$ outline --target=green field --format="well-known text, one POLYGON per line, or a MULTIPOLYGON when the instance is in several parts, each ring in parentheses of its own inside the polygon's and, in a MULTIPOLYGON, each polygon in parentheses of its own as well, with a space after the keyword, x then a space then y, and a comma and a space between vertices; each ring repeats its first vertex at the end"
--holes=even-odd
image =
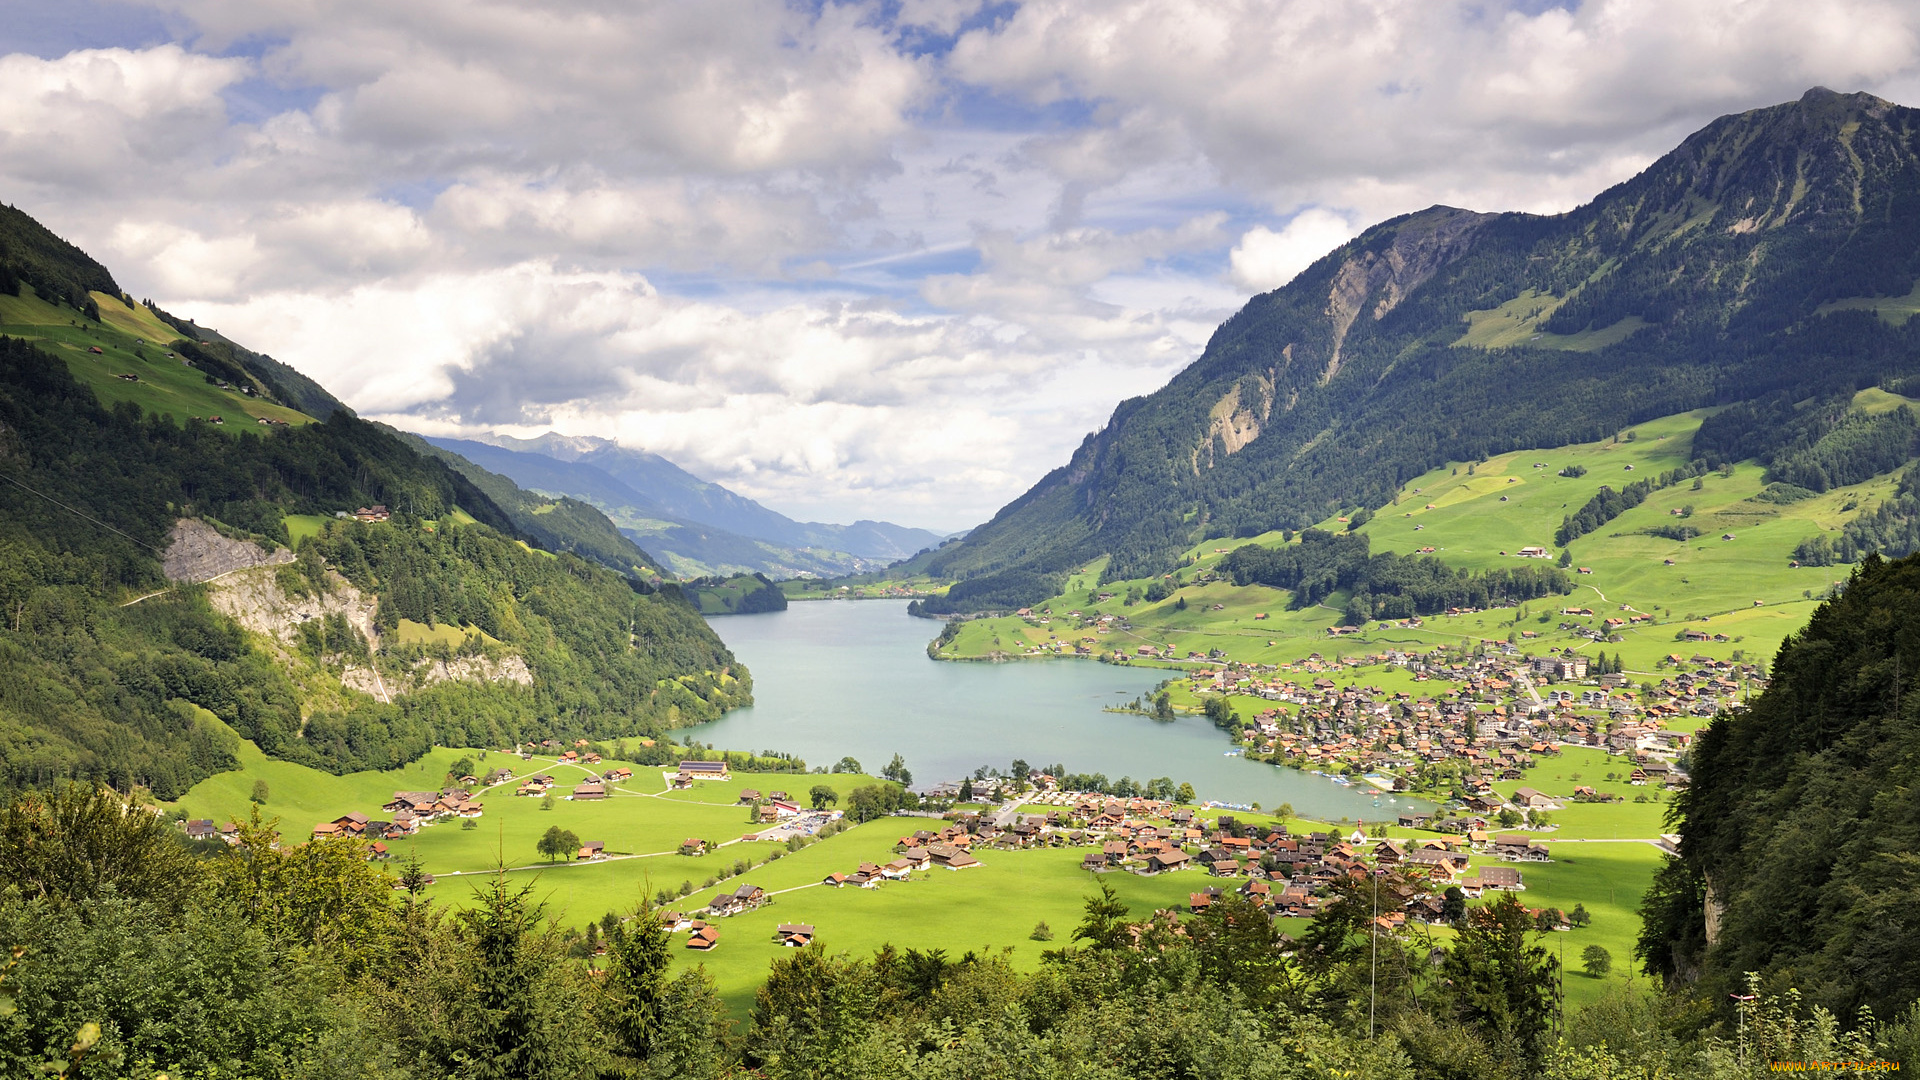
MULTIPOLYGON (((1139 917, 1164 908, 1185 911, 1187 894, 1219 881, 1196 869, 1146 878, 1129 873, 1088 874, 1079 865, 1088 848, 979 851, 981 866, 963 871, 932 870, 873 890, 821 886, 826 874, 892 858, 898 839, 933 822, 911 816, 877 820, 791 853, 781 844, 741 840, 758 829, 738 801, 742 789, 786 790, 803 800, 813 785, 826 783, 842 795, 874 778, 848 774, 744 774, 668 792, 660 767, 633 766, 636 776, 603 802, 570 802, 563 797, 589 770, 538 756, 531 763, 501 752, 440 748, 403 769, 336 776, 266 757, 243 741, 241 770, 204 780, 173 806, 193 817, 245 818, 256 778, 270 785, 262 816, 279 819, 284 837, 299 840, 316 824, 356 809, 375 818, 395 790, 438 790, 453 762, 466 756, 482 771, 509 765, 518 776, 545 771, 558 779, 555 805, 513 794, 514 782, 475 794, 486 808, 471 830, 456 821, 436 822, 412 838, 387 841, 396 864, 414 854, 437 879, 427 896, 460 907, 499 865, 532 884, 557 923, 579 927, 610 912, 625 913, 659 892, 692 887, 691 907, 744 880, 778 894, 766 908, 720 921, 721 944, 709 954, 692 953, 675 939, 676 964, 706 964, 736 1015, 744 1016, 770 961, 781 954, 772 930, 780 922, 813 922, 827 948, 864 954, 883 945, 962 952, 1009 949, 1015 966, 1031 970, 1044 950, 1067 945, 1086 898, 1103 881, 1111 883, 1139 917), (546 863, 534 844, 554 824, 606 846, 611 858, 589 863, 546 863), (679 844, 690 836, 726 846, 700 858, 678 855, 679 844), (1036 924, 1045 921, 1056 937, 1050 944, 1031 940, 1036 924), (740 858, 755 864, 744 876, 731 876, 740 858)), ((1570 954, 1597 941, 1623 963, 1638 925, 1632 912, 1660 857, 1647 843, 1581 843, 1583 813, 1631 810, 1611 826, 1656 836, 1658 807, 1628 806, 1571 807, 1556 816, 1555 864, 1525 866, 1528 904, 1567 908, 1582 902, 1594 917, 1593 927, 1565 935, 1570 954)), ((1551 794, 1604 763, 1571 756, 1542 765, 1531 780, 1551 794)), ((1610 982, 1569 974, 1568 993, 1572 1002, 1592 1001, 1610 982)), ((1294 818, 1287 823, 1296 832, 1325 827, 1294 818)), ((1434 834, 1391 827, 1389 835, 1415 838, 1434 834)), ((1249 823, 1272 824, 1272 815, 1240 814, 1249 823)), ((1609 787, 1597 774, 1582 781, 1609 787)))
POLYGON ((456 647, 463 643, 469 634, 477 632, 486 643, 499 644, 496 638, 473 628, 443 623, 430 627, 423 623, 403 618, 398 621, 394 635, 398 641, 404 644, 442 644, 456 647))
POLYGON ((224 431, 257 431, 256 417, 301 424, 312 421, 306 414, 209 384, 202 372, 166 355, 169 344, 180 336, 143 308, 129 309, 122 301, 103 293, 93 293, 102 315, 101 323, 91 323, 75 311, 39 300, 28 285, 20 296, 0 296, 0 334, 32 340, 65 362, 70 371, 108 407, 126 400, 185 424, 190 416, 222 416, 224 431))
MULTIPOLYGON (((1104 559, 1069 575, 1063 594, 1033 606, 1054 613, 1047 624, 1010 617, 969 621, 943 655, 959 658, 1014 656, 1052 641, 1093 637, 1098 653, 1172 644, 1180 653, 1218 649, 1232 660, 1267 664, 1293 662, 1317 651, 1328 658, 1533 633, 1524 646, 1535 653, 1568 646, 1591 652, 1593 643, 1558 629, 1561 606, 1591 607, 1595 615, 1575 621, 1588 627, 1624 611, 1651 613, 1655 621, 1621 629, 1621 640, 1605 647, 1623 655, 1630 673, 1645 676, 1669 652, 1768 660, 1784 638, 1805 623, 1819 597, 1845 577, 1848 567, 1790 567, 1794 547, 1812 535, 1832 531, 1891 496, 1896 480, 1891 474, 1784 506, 1754 499, 1764 485, 1760 465, 1744 462, 1726 476, 1715 473, 1653 492, 1643 503, 1566 546, 1576 570, 1574 595, 1467 615, 1428 617, 1421 629, 1372 627, 1357 635, 1329 638, 1346 598, 1338 593, 1318 607, 1288 611, 1289 593, 1261 586, 1236 587, 1225 581, 1187 584, 1159 603, 1125 602, 1130 590, 1144 591, 1151 579, 1099 583, 1104 559), (1073 609, 1091 615, 1111 614, 1131 625, 1102 633, 1073 627, 1064 615, 1073 609), (1646 530, 1682 522, 1703 534, 1685 543, 1647 534, 1646 530), (1727 636, 1726 642, 1677 643, 1683 625, 1727 636)), ((1373 550, 1432 554, 1459 568, 1474 570, 1525 565, 1515 554, 1526 545, 1552 548, 1555 528, 1606 484, 1615 487, 1688 463, 1692 437, 1706 411, 1650 420, 1619 439, 1501 455, 1483 462, 1446 465, 1411 481, 1358 530, 1371 538, 1373 550), (1577 479, 1557 475, 1572 464, 1587 470, 1577 479)), ((1189 549, 1181 580, 1214 568, 1229 550, 1244 543, 1280 544, 1280 533, 1243 540, 1211 540, 1189 549)), ((1871 412, 1915 403, 1877 389, 1859 393, 1855 405, 1871 412)), ((1333 518, 1320 527, 1345 530, 1345 518, 1333 518)))

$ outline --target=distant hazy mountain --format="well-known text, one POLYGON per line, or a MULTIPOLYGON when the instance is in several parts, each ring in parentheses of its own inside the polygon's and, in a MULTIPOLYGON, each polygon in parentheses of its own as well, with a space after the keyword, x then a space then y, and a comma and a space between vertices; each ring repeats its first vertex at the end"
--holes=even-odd
POLYGON ((850 525, 798 522, 717 484, 706 482, 656 454, 624 448, 609 440, 549 433, 527 441, 499 435, 483 436, 479 440, 500 447, 543 455, 558 461, 592 465, 658 505, 672 516, 785 546, 839 550, 862 558, 892 560, 906 558, 946 538, 940 533, 878 521, 860 520, 850 525))
POLYGON ((776 578, 807 574, 830 576, 874 569, 940 543, 940 534, 881 522, 861 521, 849 526, 796 522, 715 484, 705 482, 658 455, 624 449, 609 441, 549 434, 530 441, 490 435, 485 441, 433 438, 428 441, 527 488, 581 499, 601 509, 636 543, 682 576, 760 573, 776 578))

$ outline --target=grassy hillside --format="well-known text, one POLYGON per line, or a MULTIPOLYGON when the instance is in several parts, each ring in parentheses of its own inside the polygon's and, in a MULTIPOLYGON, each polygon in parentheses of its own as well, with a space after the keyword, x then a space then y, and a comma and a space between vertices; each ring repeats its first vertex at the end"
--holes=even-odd
MULTIPOLYGON (((1294 609, 1285 590, 1194 580, 1218 568, 1240 544, 1281 545, 1282 534, 1196 543, 1181 553, 1180 569, 1171 575, 1112 580, 1102 559, 1062 576, 1063 591, 1032 607, 1122 617, 1129 628, 1095 635, 1104 651, 1173 644, 1182 654, 1218 649, 1231 659, 1262 663, 1289 662, 1317 652, 1330 657, 1528 632, 1527 649, 1594 648, 1560 623, 1588 629, 1623 611, 1651 614, 1653 621, 1627 628, 1605 649, 1622 653, 1631 671, 1651 671, 1659 658, 1680 648, 1674 640, 1681 628, 1699 628, 1730 640, 1687 643, 1686 652, 1766 658, 1806 620, 1819 598, 1849 573, 1846 566, 1793 566, 1797 547, 1812 536, 1832 535, 1896 497, 1898 471, 1785 502, 1770 501, 1764 469, 1750 460, 1653 492, 1640 504, 1559 549, 1553 539, 1560 524, 1606 485, 1614 488, 1694 461, 1693 438, 1711 410, 1658 418, 1594 442, 1519 451, 1435 468, 1408 481, 1355 532, 1368 537, 1374 550, 1416 555, 1426 549, 1452 567, 1478 571, 1541 564, 1516 556, 1523 546, 1569 553, 1572 595, 1532 603, 1525 618, 1509 608, 1427 620, 1424 627, 1368 627, 1357 635, 1329 638, 1327 628, 1344 621, 1347 596, 1339 593, 1312 607, 1294 609), (1563 606, 1592 607, 1595 615, 1570 620, 1547 614, 1563 606), (1651 532, 1678 526, 1700 533, 1685 542, 1651 532), (1143 599, 1156 582, 1172 588, 1162 600, 1143 599)), ((1015 654, 1081 635, 1049 622, 1005 617, 964 622, 944 653, 957 657, 1015 654)), ((1857 394, 1854 406, 1867 414, 1913 405, 1915 401, 1875 389, 1857 394)), ((1339 516, 1315 524, 1345 532, 1350 522, 1339 516)))
POLYGON ((27 286, 19 296, 0 295, 0 334, 38 343, 47 354, 61 359, 75 378, 107 405, 128 402, 184 425, 192 417, 223 417, 225 431, 257 426, 260 418, 296 425, 312 422, 312 417, 259 395, 222 388, 204 372, 181 359, 173 343, 182 339, 144 307, 133 307, 104 294, 96 294, 101 320, 88 320, 78 311, 48 303, 27 286))
MULTIPOLYGON (((0 285, 0 549, 0 671, 0 787, 44 785, 68 777, 171 796, 235 765, 235 746, 209 714, 276 755, 337 771, 410 761, 436 742, 509 741, 532 734, 638 735, 706 717, 747 698, 750 682, 689 604, 632 576, 645 559, 585 506, 522 505, 510 483, 496 490, 548 528, 524 530, 485 490, 381 429, 358 420, 310 380, 211 332, 125 298, 78 253, 49 241, 34 249, 41 260, 0 285), (203 518, 231 543, 308 549, 294 567, 245 573, 210 589, 169 583, 160 564, 177 519, 203 518), (528 546, 566 536, 605 540, 623 574, 528 546), (392 507, 391 521, 369 525, 340 521, 337 515, 377 503, 392 507), (77 294, 46 291, 67 280, 89 285, 77 294), (251 610, 248 630, 228 616, 251 610), (324 423, 288 402, 314 406, 324 423)), ((19 220, 0 214, 0 264, 22 268, 19 220)))

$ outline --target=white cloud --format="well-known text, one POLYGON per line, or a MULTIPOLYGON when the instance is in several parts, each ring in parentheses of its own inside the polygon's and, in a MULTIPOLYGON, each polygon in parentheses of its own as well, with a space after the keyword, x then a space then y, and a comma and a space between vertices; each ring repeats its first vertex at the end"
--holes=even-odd
POLYGON ((83 197, 108 197, 152 184, 151 169, 176 167, 224 136, 225 114, 219 92, 246 76, 250 66, 245 60, 213 58, 189 53, 174 44, 143 50, 116 48, 77 51, 49 61, 23 54, 0 55, 0 169, 18 185, 50 189, 83 197))
POLYGON ((1138 167, 1143 159, 1184 150, 1205 158, 1231 184, 1265 195, 1281 206, 1313 202, 1362 208, 1369 220, 1430 204, 1435 190, 1480 209, 1564 209, 1594 192, 1588 177, 1579 186, 1559 184, 1602 158, 1644 162, 1712 115, 1792 99, 1814 82, 1852 90, 1912 75, 1920 48, 1920 8, 1887 0, 1748 0, 1744 3, 1595 0, 1529 15, 1470 0, 1369 0, 1337 5, 1249 0, 1141 0, 1109 5, 1030 0, 1005 21, 963 34, 950 65, 962 79, 1037 102, 1078 98, 1102 104, 1102 123, 1043 139, 1050 166, 1066 178, 1111 175, 1138 167), (1363 205, 1349 192, 1367 186, 1382 202, 1363 205))
POLYGON ((1299 213, 1278 233, 1264 226, 1257 226, 1245 233, 1230 254, 1231 277, 1237 283, 1256 292, 1270 291, 1286 284, 1315 261, 1357 234, 1357 230, 1345 216, 1320 208, 1310 208, 1299 213))
POLYGON ((1112 394, 1151 390, 1191 355, 1188 342, 1168 356, 1156 346, 1167 329, 1136 322, 1139 312, 1123 312, 1062 349, 1045 341, 997 319, 905 314, 868 304, 791 303, 755 315, 727 305, 664 296, 637 274, 563 271, 543 262, 478 273, 435 275, 330 294, 270 293, 181 312, 310 373, 369 415, 437 432, 558 430, 623 438, 784 507, 820 509, 847 518, 873 514, 878 504, 904 506, 956 527, 990 516, 1009 489, 1069 450, 1112 407, 1112 394), (1084 346, 1105 330, 1106 359, 1089 357, 1084 346), (1131 375, 1110 370, 1126 356, 1131 375))
POLYGON ((1152 390, 1191 358, 1249 291, 1273 289, 1372 221, 1439 202, 1477 209, 1565 210, 1629 175, 1716 114, 1791 100, 1812 84, 1912 95, 1920 85, 1920 8, 1897 0, 1600 0, 1514 12, 1481 0, 1173 0, 848 3, 530 4, 495 0, 148 0, 182 28, 177 43, 0 57, 0 193, 108 263, 125 286, 303 367, 363 412, 451 431, 559 428, 651 448, 790 511, 821 517, 899 516, 954 526, 983 518, 1054 465, 1124 397, 1152 390))

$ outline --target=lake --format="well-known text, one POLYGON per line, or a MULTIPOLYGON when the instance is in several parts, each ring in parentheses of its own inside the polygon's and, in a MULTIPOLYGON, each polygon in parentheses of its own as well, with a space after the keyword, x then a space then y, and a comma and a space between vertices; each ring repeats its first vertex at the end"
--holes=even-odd
POLYGON ((710 624, 752 673, 756 704, 685 733, 722 749, 787 751, 818 767, 851 755, 871 774, 901 753, 919 788, 969 775, 982 765, 1005 771, 1016 757, 1038 766, 1061 762, 1069 771, 1191 783, 1201 799, 1271 808, 1287 801, 1302 815, 1324 819, 1378 819, 1421 804, 1335 784, 1323 777, 1227 755, 1229 740, 1202 717, 1185 717, 1162 723, 1141 715, 1104 712, 1105 707, 1133 701, 1173 672, 1069 659, 999 663, 935 662, 924 651, 939 623, 906 615, 904 601, 813 601, 795 603, 784 612, 714 618, 710 624))

